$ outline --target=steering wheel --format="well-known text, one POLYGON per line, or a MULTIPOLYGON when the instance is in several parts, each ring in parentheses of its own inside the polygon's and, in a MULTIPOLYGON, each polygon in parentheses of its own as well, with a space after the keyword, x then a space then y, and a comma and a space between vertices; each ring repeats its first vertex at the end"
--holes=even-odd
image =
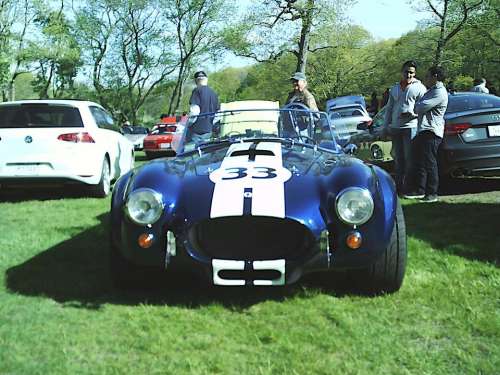
POLYGON ((303 128, 299 125, 304 123, 304 117, 309 117, 311 112, 309 108, 305 104, 298 102, 292 102, 282 107, 282 110, 287 110, 290 122, 292 126, 293 130, 295 134, 287 137, 288 138, 307 139, 315 143, 313 138, 306 134, 302 134, 301 132, 309 127, 305 121, 306 127, 303 128), (296 109, 296 112, 292 111, 296 109))

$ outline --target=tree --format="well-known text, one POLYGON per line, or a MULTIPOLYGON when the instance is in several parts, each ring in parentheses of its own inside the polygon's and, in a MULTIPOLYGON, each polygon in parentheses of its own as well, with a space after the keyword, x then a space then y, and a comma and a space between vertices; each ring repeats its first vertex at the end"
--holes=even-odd
POLYGON ((5 0, 0 2, 0 90, 2 93, 2 100, 14 100, 16 96, 15 89, 15 80, 22 74, 28 73, 32 70, 29 69, 28 36, 34 34, 34 28, 33 21, 35 17, 35 13, 33 5, 30 0, 25 0, 13 1, 5 0))
POLYGON ((226 47, 239 56, 248 57, 260 62, 272 60, 276 60, 286 53, 292 53, 296 58, 296 71, 306 72, 308 53, 313 53, 322 49, 335 47, 337 44, 328 44, 318 31, 320 25, 323 30, 337 23, 343 21, 342 16, 348 2, 344 0, 263 0, 251 9, 244 20, 226 32, 225 39, 226 47))
POLYGON ((434 65, 442 65, 443 53, 447 45, 464 27, 472 15, 479 10, 484 0, 423 0, 424 10, 431 12, 432 16, 430 24, 438 27, 439 32, 436 41, 436 45, 434 59, 434 65))
POLYGON ((73 26, 64 13, 64 1, 61 1, 60 9, 54 11, 46 6, 40 5, 37 11, 37 15, 35 22, 40 25, 42 34, 41 40, 30 43, 30 55, 37 65, 37 74, 36 78, 33 82, 33 86, 38 93, 40 98, 47 98, 51 95, 56 98, 67 96, 72 96, 73 87, 78 68, 82 65, 81 56, 81 51, 79 47, 73 31, 73 26))
POLYGON ((198 61, 203 59, 208 53, 215 55, 222 45, 221 41, 220 32, 223 21, 226 19, 225 14, 228 10, 228 4, 223 0, 168 0, 163 2, 163 6, 165 17, 172 25, 176 35, 178 60, 177 78, 169 101, 168 110, 169 113, 174 113, 179 107, 184 85, 191 69, 198 61))
POLYGON ((139 110, 153 90, 173 73, 178 65, 172 49, 174 40, 170 33, 165 20, 160 13, 161 3, 156 0, 90 0, 76 11, 79 30, 78 39, 86 51, 85 60, 91 68, 93 84, 100 102, 111 111, 121 120, 136 122, 139 110))

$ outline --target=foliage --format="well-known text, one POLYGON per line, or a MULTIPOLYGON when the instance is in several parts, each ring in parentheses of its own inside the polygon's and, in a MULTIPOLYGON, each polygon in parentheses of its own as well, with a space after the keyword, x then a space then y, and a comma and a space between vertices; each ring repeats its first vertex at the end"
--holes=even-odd
POLYGON ((305 72, 306 68, 308 53, 336 46, 327 42, 323 32, 329 29, 341 21, 341 17, 345 11, 347 2, 343 0, 263 0, 253 4, 240 22, 233 27, 228 29, 225 35, 225 41, 226 47, 237 55, 252 58, 260 62, 278 60, 283 54, 292 53, 296 58, 296 64, 295 71, 305 72))
POLYGON ((49 98, 49 90, 53 97, 73 97, 73 92, 74 80, 77 74, 78 67, 82 65, 80 48, 74 35, 72 25, 63 12, 63 8, 56 10, 52 10, 45 6, 41 5, 37 11, 37 17, 34 21, 40 25, 42 34, 40 39, 31 43, 29 50, 30 50, 31 60, 36 62, 37 67, 37 74, 33 84, 35 91, 38 92, 40 98, 49 98))
MULTIPOLYGON (((236 7, 223 0, 188 0, 90 0, 74 3, 71 9, 67 2, 34 0, 4 1, 0 4, 0 74, 0 88, 4 100, 11 98, 33 98, 33 91, 24 85, 31 79, 40 97, 78 97, 97 101, 109 109, 119 121, 153 123, 161 113, 187 110, 193 83, 190 78, 194 70, 202 68, 210 74, 209 84, 218 92, 222 102, 245 99, 266 99, 284 101, 290 88, 289 77, 297 68, 297 52, 302 31, 299 11, 312 4, 314 18, 308 36, 308 47, 307 72, 309 86, 321 108, 325 100, 339 95, 381 93, 400 79, 401 64, 408 59, 416 60, 418 64, 417 76, 422 78, 426 69, 434 63, 437 42, 441 36, 442 28, 432 16, 417 28, 397 39, 376 42, 362 26, 350 25, 343 16, 347 3, 343 1, 294 1, 262 0, 252 4, 244 14, 248 22, 238 22, 236 7), (209 73, 208 64, 221 59, 221 32, 226 47, 231 47, 237 54, 254 56, 258 60, 267 61, 242 68, 229 68, 209 73), (288 13, 278 13, 287 4, 293 6, 288 13)), ((457 89, 468 89, 473 78, 485 77, 492 92, 500 87, 500 30, 497 26, 500 9, 500 0, 483 0, 480 6, 469 13, 467 20, 446 44, 441 53, 441 62, 457 89)), ((448 26, 449 30, 460 23, 460 5, 463 0, 449 0, 448 26)), ((430 3, 424 0, 414 6, 421 8, 430 3)), ((468 6, 481 0, 466 0, 468 6)), ((432 0, 436 7, 444 1, 432 0)))
POLYGON ((221 36, 224 25, 227 24, 227 17, 232 11, 232 7, 226 0, 195 0, 175 1, 167 0, 162 3, 162 13, 170 25, 172 30, 175 30, 177 48, 174 49, 178 63, 177 75, 174 87, 172 91, 167 112, 172 113, 179 109, 185 83, 194 67, 201 64, 211 55, 217 55, 221 52, 222 44, 221 36))
MULTIPOLYGON (((470 23, 470 19, 479 12, 483 4, 484 0, 420 0, 421 6, 431 14, 431 18, 427 22, 438 29, 437 37, 434 39, 435 43, 433 65, 442 65, 443 54, 448 43, 457 36, 466 25, 470 23)), ((418 5, 413 5, 417 7, 418 5)))

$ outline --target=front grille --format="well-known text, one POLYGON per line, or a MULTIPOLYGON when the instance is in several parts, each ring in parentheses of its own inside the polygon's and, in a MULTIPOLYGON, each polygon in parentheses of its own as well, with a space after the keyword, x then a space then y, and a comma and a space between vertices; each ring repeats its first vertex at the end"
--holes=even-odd
POLYGON ((211 258, 232 260, 265 260, 280 259, 295 260, 306 254, 313 248, 314 238, 308 229, 303 225, 293 220, 267 217, 251 216, 243 216, 241 217, 225 217, 206 220, 195 225, 189 232, 189 241, 194 250, 203 255, 211 258))

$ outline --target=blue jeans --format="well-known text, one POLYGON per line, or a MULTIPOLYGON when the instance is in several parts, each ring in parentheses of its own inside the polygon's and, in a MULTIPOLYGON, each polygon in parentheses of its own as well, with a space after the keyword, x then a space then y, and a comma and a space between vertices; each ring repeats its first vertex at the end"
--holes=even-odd
POLYGON ((416 134, 417 128, 398 129, 390 128, 390 135, 391 135, 394 152, 395 179, 397 190, 400 192, 405 189, 412 166, 412 162, 411 158, 412 152, 411 143, 416 134))

